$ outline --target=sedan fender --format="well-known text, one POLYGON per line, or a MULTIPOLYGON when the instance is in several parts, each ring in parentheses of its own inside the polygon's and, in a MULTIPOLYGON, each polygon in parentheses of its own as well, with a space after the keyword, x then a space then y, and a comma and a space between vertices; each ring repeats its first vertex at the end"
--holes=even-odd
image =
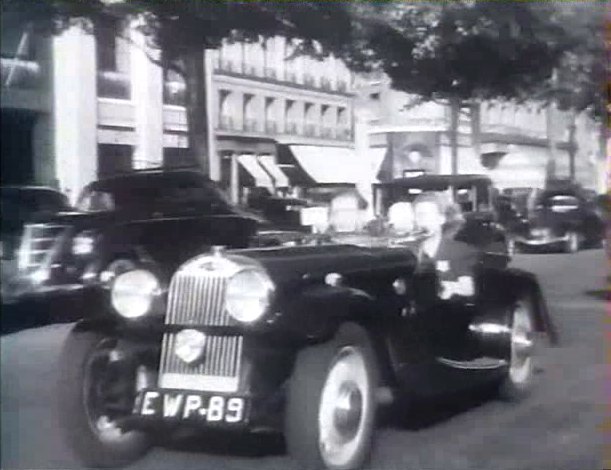
POLYGON ((482 276, 481 288, 484 302, 494 307, 512 305, 520 299, 529 298, 533 305, 534 319, 536 331, 544 333, 548 336, 551 345, 557 345, 559 341, 557 329, 552 319, 541 288, 534 274, 518 269, 513 268, 505 270, 487 270, 482 276))

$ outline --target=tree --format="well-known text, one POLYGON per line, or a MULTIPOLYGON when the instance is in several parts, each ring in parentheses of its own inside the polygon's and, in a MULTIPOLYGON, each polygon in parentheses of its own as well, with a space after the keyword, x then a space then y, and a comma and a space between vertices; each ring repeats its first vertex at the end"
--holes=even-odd
POLYGON ((194 160, 199 163, 205 172, 209 174, 208 126, 206 108, 208 97, 205 82, 206 71, 203 50, 219 47, 223 40, 257 41, 261 38, 281 34, 289 38, 302 38, 295 54, 308 54, 319 57, 341 47, 350 35, 351 21, 349 4, 345 2, 287 1, 249 0, 244 1, 208 0, 3 0, 1 4, 2 14, 11 14, 44 32, 59 33, 78 19, 86 18, 92 27, 107 18, 139 19, 138 26, 148 40, 148 45, 163 51, 160 57, 149 56, 154 61, 181 74, 185 78, 189 144, 194 160), (316 47, 316 44, 324 44, 324 48, 316 47))
POLYGON ((451 113, 450 139, 452 150, 452 172, 458 172, 457 130, 461 109, 475 105, 481 101, 497 99, 516 100, 526 99, 544 83, 548 82, 568 45, 569 38, 561 25, 551 19, 556 7, 553 2, 534 2, 512 1, 499 2, 458 0, 450 2, 381 2, 361 4, 356 10, 357 17, 356 38, 344 52, 344 58, 355 70, 381 69, 389 76, 395 89, 418 95, 424 99, 442 101, 450 105, 451 113))
POLYGON ((576 119, 578 114, 584 112, 599 123, 601 130, 600 134, 603 142, 607 124, 603 119, 606 113, 607 98, 603 84, 611 71, 606 57, 605 36, 605 26, 606 2, 598 1, 589 2, 568 2, 558 5, 552 20, 562 28, 568 39, 552 80, 542 84, 541 96, 561 110, 568 111, 570 118, 569 128, 570 178, 575 179, 575 161, 577 146, 575 141, 576 119))

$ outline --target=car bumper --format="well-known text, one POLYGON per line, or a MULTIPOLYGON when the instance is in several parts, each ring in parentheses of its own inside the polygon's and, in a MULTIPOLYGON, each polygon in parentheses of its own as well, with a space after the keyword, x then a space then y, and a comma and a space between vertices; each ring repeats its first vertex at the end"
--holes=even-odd
POLYGON ((563 236, 559 237, 532 238, 521 237, 517 237, 513 240, 518 244, 525 246, 536 247, 546 247, 557 246, 567 242, 567 236, 563 236))

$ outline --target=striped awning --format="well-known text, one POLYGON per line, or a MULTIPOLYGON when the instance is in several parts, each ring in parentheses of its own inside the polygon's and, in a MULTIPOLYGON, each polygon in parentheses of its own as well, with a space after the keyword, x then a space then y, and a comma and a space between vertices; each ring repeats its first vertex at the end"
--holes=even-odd
POLYGON ((249 174, 254 178, 255 186, 273 189, 274 185, 271 177, 259 163, 255 155, 249 154, 245 154, 238 156, 238 161, 249 174))

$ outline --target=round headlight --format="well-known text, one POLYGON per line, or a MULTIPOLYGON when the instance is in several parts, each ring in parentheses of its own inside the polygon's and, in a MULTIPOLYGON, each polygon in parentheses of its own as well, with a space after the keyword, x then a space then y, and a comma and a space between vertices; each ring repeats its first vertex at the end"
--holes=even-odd
POLYGON ((267 310, 271 301, 271 297, 274 287, 271 280, 263 271, 256 269, 249 268, 237 272, 230 280, 227 287, 226 296, 226 306, 228 313, 238 321, 246 323, 251 323, 261 318, 267 310))
POLYGON ((119 315, 131 319, 142 317, 151 311, 155 301, 161 292, 160 284, 155 275, 148 271, 139 269, 126 272, 117 276, 113 284, 111 292, 111 299, 112 305, 119 315))

